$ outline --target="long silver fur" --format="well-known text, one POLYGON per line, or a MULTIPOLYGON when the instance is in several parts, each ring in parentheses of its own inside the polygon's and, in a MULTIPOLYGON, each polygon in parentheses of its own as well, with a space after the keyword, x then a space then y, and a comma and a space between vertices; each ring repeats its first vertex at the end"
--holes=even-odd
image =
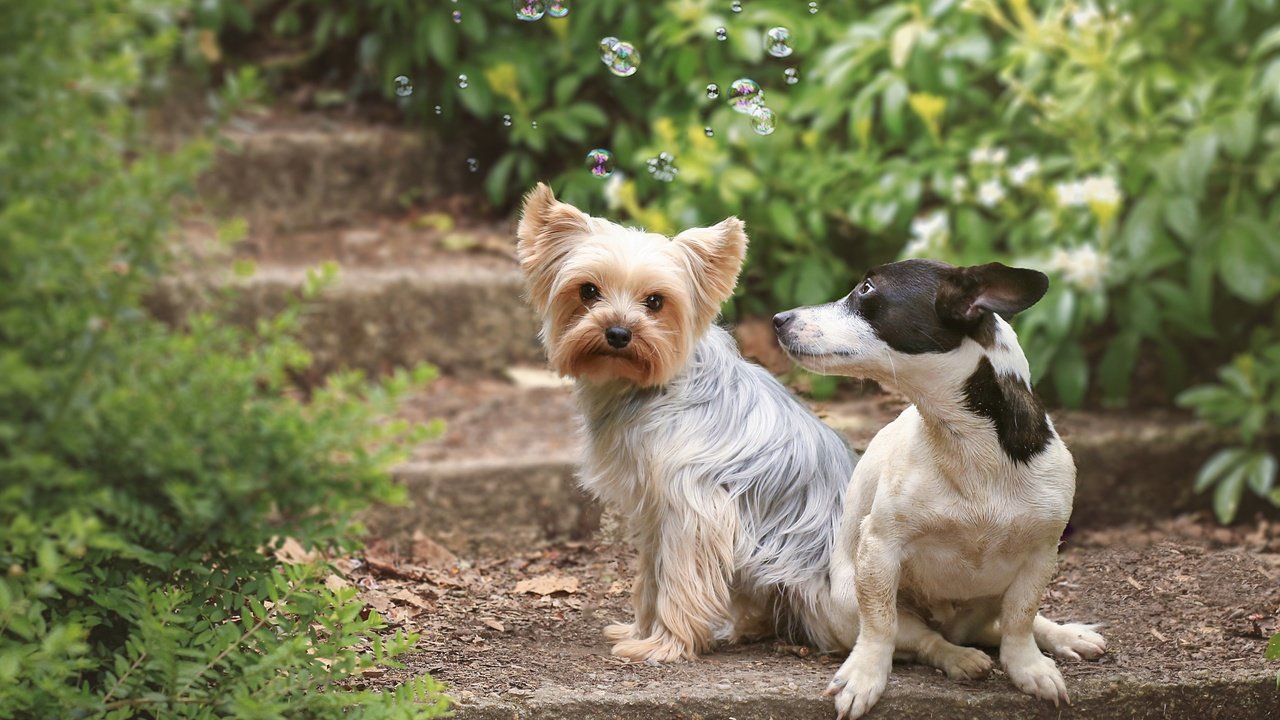
MULTIPOLYGON (((601 384, 577 383, 576 395, 585 419, 587 454, 580 473, 583 486, 604 501, 622 509, 635 525, 685 518, 684 525, 720 522, 727 502, 737 519, 730 583, 735 607, 751 606, 751 612, 773 614, 773 629, 780 635, 828 649, 838 647, 830 616, 828 567, 848 482, 857 458, 838 433, 823 423, 766 370, 742 358, 731 335, 714 324, 699 341, 688 365, 664 386, 646 389, 624 382, 601 384)), ((735 618, 725 618, 717 637, 735 637, 735 618)))

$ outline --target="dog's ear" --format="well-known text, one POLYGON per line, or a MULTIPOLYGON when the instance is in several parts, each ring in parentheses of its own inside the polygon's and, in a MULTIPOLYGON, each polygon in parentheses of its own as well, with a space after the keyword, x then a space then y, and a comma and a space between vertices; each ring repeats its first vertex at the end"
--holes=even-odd
POLYGON ((572 206, 557 200, 549 186, 542 182, 525 196, 517 231, 517 258, 529 285, 531 301, 541 312, 548 300, 556 269, 577 242, 591 233, 591 222, 588 216, 572 206))
POLYGON ((1033 305, 1040 300, 1048 289, 1049 280, 1045 274, 1035 270, 1009 267, 999 263, 990 263, 982 265, 956 268, 944 276, 937 293, 936 306, 939 318, 967 323, 979 320, 984 314, 993 312, 1007 319, 1033 305))
POLYGON ((748 241, 743 224, 737 217, 730 217, 711 227, 689 229, 676 236, 673 241, 688 268, 692 281, 699 326, 708 323, 718 314, 720 307, 733 293, 744 258, 748 241))

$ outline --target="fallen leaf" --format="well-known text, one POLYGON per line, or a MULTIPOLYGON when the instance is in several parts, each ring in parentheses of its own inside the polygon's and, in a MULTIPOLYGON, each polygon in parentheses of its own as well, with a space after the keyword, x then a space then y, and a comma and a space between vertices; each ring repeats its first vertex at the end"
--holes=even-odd
POLYGON ((318 555, 314 552, 309 552, 303 548, 299 541, 291 537, 286 537, 281 545, 274 553, 277 559, 288 564, 300 564, 313 562, 318 555))
POLYGON ((578 593, 581 585, 577 577, 552 574, 547 574, 518 582, 515 588, 516 593, 530 593, 545 596, 557 593, 578 593))
POLYGON ((447 549, 426 535, 420 530, 415 530, 412 539, 412 556, 416 563, 427 567, 444 568, 455 567, 458 562, 457 557, 447 549))
POLYGON ((368 678, 380 678, 386 674, 386 670, 379 668, 367 668, 361 671, 362 676, 368 678))
POLYGON ((607 590, 607 595, 616 595, 624 593, 629 590, 629 582, 625 582, 620 580, 616 580, 612 582, 607 590))
POLYGON ((486 626, 499 632, 505 632, 505 627, 503 623, 494 618, 482 618, 481 621, 486 626))
POLYGON ((329 590, 336 592, 341 589, 351 586, 351 583, 339 576, 331 573, 325 579, 324 584, 329 590))
POLYGON ((391 596, 392 599, 407 603, 421 609, 432 609, 433 605, 413 591, 407 589, 403 589, 391 596))

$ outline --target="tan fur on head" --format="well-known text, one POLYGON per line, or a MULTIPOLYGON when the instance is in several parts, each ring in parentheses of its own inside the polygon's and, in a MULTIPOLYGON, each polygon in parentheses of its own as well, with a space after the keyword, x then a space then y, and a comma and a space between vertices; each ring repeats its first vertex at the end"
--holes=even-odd
POLYGON ((549 186, 539 183, 526 197, 518 230, 517 255, 528 286, 530 302, 543 318, 542 336, 552 367, 559 373, 592 382, 623 380, 645 387, 665 384, 684 366, 693 347, 733 292, 748 242, 741 222, 732 217, 712 227, 686 230, 673 239, 624 227, 584 214, 570 205, 557 201, 549 186), (606 341, 605 330, 618 326, 631 332, 631 342, 623 349, 614 349, 606 341), (597 288, 599 296, 585 301, 581 294, 584 284, 597 288), (650 307, 653 296, 660 298, 660 307, 650 307))

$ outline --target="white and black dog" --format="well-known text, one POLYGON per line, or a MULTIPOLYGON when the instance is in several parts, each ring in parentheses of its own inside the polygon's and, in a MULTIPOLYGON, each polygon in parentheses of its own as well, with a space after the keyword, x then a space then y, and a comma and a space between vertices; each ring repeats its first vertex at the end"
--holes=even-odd
POLYGON ((1075 463, 1031 387, 1027 361, 1006 318, 1031 306, 1045 294, 1049 280, 1040 272, 997 264, 961 268, 929 260, 908 260, 873 268, 847 297, 832 304, 794 309, 774 317, 777 336, 788 354, 815 372, 871 378, 902 393, 914 404, 877 434, 853 472, 832 564, 833 606, 848 622, 842 642, 854 648, 828 687, 841 717, 859 717, 875 705, 886 685, 895 653, 943 669, 950 677, 971 678, 987 673, 992 659, 970 645, 998 646, 1003 667, 1018 689, 1056 704, 1068 700, 1064 680, 1045 650, 1062 659, 1096 658, 1106 650, 1103 638, 1086 625, 1059 625, 1037 614, 1041 596, 1055 571, 1057 545, 1071 512, 1075 483, 1075 463))

